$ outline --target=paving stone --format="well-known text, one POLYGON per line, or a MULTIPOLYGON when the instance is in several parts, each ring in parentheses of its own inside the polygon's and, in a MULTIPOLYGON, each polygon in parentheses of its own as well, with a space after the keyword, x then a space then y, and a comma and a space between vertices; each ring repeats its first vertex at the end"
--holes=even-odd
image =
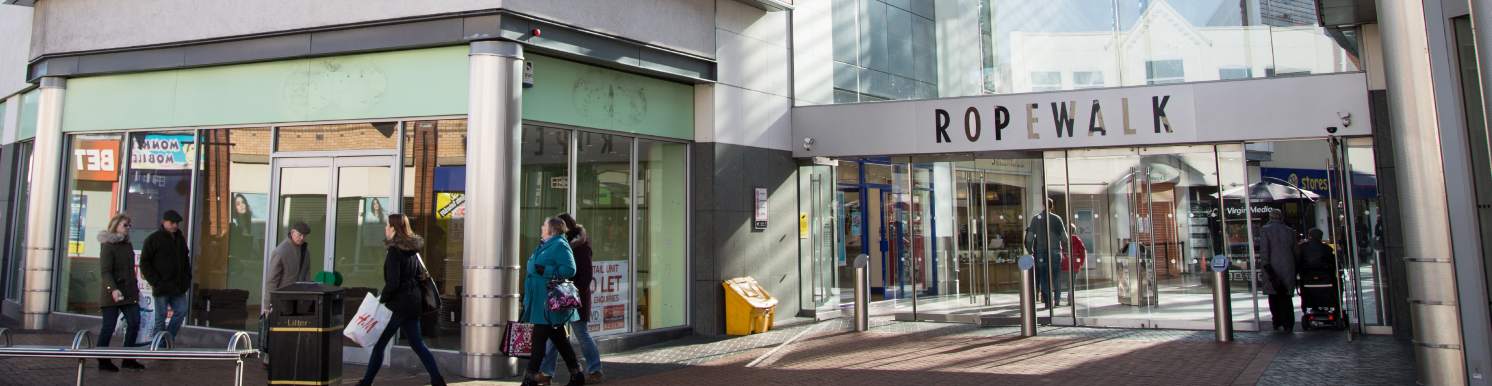
MULTIPOLYGON (((1413 356, 1408 344, 1388 337, 1364 337, 1350 342, 1340 333, 1325 332, 1284 334, 1238 332, 1235 343, 1216 344, 1210 331, 1197 331, 1043 327, 1034 338, 1021 338, 1015 327, 982 328, 964 324, 900 322, 886 316, 872 318, 870 331, 855 334, 848 319, 789 326, 746 337, 687 337, 627 352, 603 355, 609 385, 680 385, 741 381, 778 385, 846 385, 863 386, 922 384, 957 385, 1021 384, 1052 385, 1318 385, 1323 384, 1394 385, 1414 384, 1413 356)), ((191 384, 229 384, 234 370, 231 363, 150 361, 144 372, 99 373, 91 362, 84 372, 89 385, 191 384)), ((53 359, 0 358, 0 385, 47 385, 72 383, 77 362, 53 359)), ((380 374, 378 385, 421 385, 427 379, 421 370, 385 369, 380 374)), ((70 335, 34 332, 17 334, 17 344, 66 344, 70 335)), ((458 369, 443 369, 453 385, 512 385, 518 379, 468 380, 454 376, 458 369)), ((247 366, 245 384, 265 384, 265 373, 257 363, 247 366)), ((365 367, 345 364, 343 384, 355 384, 365 367)), ((568 376, 561 374, 554 384, 562 385, 568 376)))

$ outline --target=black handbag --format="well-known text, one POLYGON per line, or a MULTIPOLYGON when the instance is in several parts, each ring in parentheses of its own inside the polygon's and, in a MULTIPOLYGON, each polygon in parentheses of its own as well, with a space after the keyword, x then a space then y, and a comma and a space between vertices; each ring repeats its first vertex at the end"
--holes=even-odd
POLYGON ((437 312, 442 308, 442 302, 438 288, 429 273, 420 255, 416 254, 414 258, 418 264, 419 268, 417 276, 418 287, 421 295, 421 314, 429 314, 437 312))

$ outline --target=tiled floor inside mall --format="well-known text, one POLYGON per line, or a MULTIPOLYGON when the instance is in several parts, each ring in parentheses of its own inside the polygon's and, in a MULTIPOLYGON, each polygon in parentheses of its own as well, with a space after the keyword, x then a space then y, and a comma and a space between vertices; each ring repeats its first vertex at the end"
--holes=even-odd
MULTIPOLYGON (((1350 341, 1341 332, 1239 333, 1234 343, 1214 343, 1212 332, 1058 327, 1042 328, 1036 338, 1020 338, 1017 328, 985 328, 964 324, 893 321, 891 317, 877 317, 868 332, 852 333, 846 320, 799 324, 744 338, 690 337, 628 352, 604 356, 609 385, 684 385, 738 380, 777 385, 977 385, 1000 384, 1106 385, 1315 385, 1324 384, 1395 385, 1414 384, 1413 359, 1407 343, 1376 335, 1350 341)), ((88 385, 174 384, 229 384, 234 369, 230 364, 147 362, 148 371, 98 374, 91 364, 85 372, 88 385)), ((48 359, 0 358, 0 385, 72 384, 76 362, 48 359)), ((388 369, 381 374, 377 385, 424 385, 424 373, 416 370, 388 369)), ((19 333, 18 343, 62 344, 70 338, 64 334, 19 333)), ((248 367, 245 384, 265 384, 264 370, 256 365, 248 367)), ((342 384, 353 384, 364 367, 346 364, 342 384)), ((452 384, 517 384, 509 381, 472 381, 450 376, 452 384)))

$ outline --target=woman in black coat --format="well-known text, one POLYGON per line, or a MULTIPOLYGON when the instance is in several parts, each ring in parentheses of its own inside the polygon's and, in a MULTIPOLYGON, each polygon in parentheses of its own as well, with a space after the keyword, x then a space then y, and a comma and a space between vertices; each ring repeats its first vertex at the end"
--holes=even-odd
MULTIPOLYGON (((100 258, 101 296, 100 303, 102 322, 97 347, 108 347, 119 318, 122 314, 126 321, 125 347, 138 346, 137 342, 140 323, 138 279, 135 274, 134 248, 128 239, 129 230, 132 226, 131 219, 123 214, 118 214, 110 219, 107 229, 97 234, 100 245, 100 258)), ((119 368, 114 365, 110 359, 97 359, 100 371, 118 372, 119 368)), ((145 367, 133 359, 127 359, 120 364, 128 369, 143 370, 145 367)))
POLYGON ((423 247, 423 239, 412 233, 407 218, 401 214, 388 215, 388 223, 385 231, 387 250, 384 266, 385 287, 379 300, 392 311, 392 316, 379 338, 370 356, 366 373, 358 385, 370 385, 383 364, 383 353, 396 332, 401 332, 428 372, 432 386, 442 386, 446 384, 430 351, 423 341, 419 322, 422 306, 422 294, 417 282, 423 280, 419 252, 423 247))

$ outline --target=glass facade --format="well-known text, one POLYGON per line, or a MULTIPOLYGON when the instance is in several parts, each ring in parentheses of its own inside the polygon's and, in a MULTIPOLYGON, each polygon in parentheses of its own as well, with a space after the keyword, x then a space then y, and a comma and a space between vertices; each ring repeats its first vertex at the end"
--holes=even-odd
POLYGON ((194 308, 189 323, 202 326, 232 329, 257 330, 261 305, 268 218, 273 209, 269 202, 271 129, 267 128, 204 129, 200 133, 202 154, 200 175, 202 192, 198 205, 200 211, 196 260, 193 266, 197 286, 193 301, 194 308))
MULTIPOLYGON (((59 310, 71 313, 98 315, 98 247, 95 237, 112 213, 123 211, 135 218, 134 242, 138 246, 156 227, 164 210, 176 210, 189 220, 183 228, 192 242, 194 281, 188 324, 250 332, 257 329, 271 250, 286 240, 290 225, 305 221, 313 231, 307 239, 311 280, 321 273, 338 273, 351 300, 383 289, 384 221, 389 213, 407 213, 415 231, 427 239, 422 255, 445 298, 445 309, 427 316, 421 327, 433 348, 456 350, 460 347, 467 129, 465 119, 424 120, 70 135, 63 245, 67 253, 59 273, 59 310)), ((598 336, 687 325, 688 143, 539 125, 523 126, 520 185, 523 259, 538 244, 538 226, 544 218, 571 211, 590 231, 595 252, 596 278, 592 328, 598 336)), ((358 302, 348 301, 343 314, 353 314, 358 302)))
POLYGON ((532 124, 524 127, 521 179, 521 260, 526 263, 529 254, 540 242, 539 226, 545 218, 569 211, 587 229, 593 251, 594 281, 591 288, 593 304, 590 317, 591 334, 606 335, 686 325, 687 210, 687 144, 613 134, 561 128, 532 124))
POLYGON ((425 249, 422 256, 443 297, 442 310, 422 322, 429 346, 442 349, 458 350, 460 346, 461 300, 464 284, 462 265, 463 247, 465 236, 465 186, 467 125, 464 118, 405 122, 402 197, 399 206, 409 217, 413 231, 425 238, 425 249))
POLYGON ((1318 27, 1315 9, 1279 0, 1159 0, 1137 1, 1109 0, 972 0, 950 1, 834 0, 826 21, 833 47, 832 61, 808 63, 827 78, 832 73, 832 103, 917 99, 1144 85, 1357 71, 1361 69, 1356 31, 1318 27))
POLYGON ((8 249, 4 254, 8 257, 3 268, 5 277, 4 298, 8 300, 20 301, 22 292, 22 280, 24 273, 24 262, 26 254, 25 242, 27 235, 27 221, 29 210, 32 158, 32 142, 24 142, 15 146, 17 150, 8 155, 15 157, 15 164, 18 169, 10 186, 14 187, 12 199, 13 204, 11 222, 11 236, 9 244, 4 245, 8 249))
MULTIPOLYGON (((106 227, 109 218, 121 210, 124 134, 90 134, 71 137, 68 148, 69 159, 64 194, 67 215, 62 219, 64 233, 60 243, 63 251, 56 291, 57 309, 67 312, 98 315, 100 273, 99 266, 100 247, 95 236, 106 227)), ((146 225, 145 221, 138 221, 142 225, 146 225)))
MULTIPOLYGON (((997 325, 1018 325, 1019 257, 1033 256, 1039 313, 1044 323, 1103 327, 1213 329, 1213 294, 1208 265, 1218 255, 1230 260, 1228 296, 1236 329, 1255 330, 1271 320, 1260 276, 1257 235, 1270 210, 1279 210, 1300 241, 1313 229, 1322 230, 1336 257, 1340 304, 1331 303, 1331 295, 1294 296, 1291 319, 1303 317, 1301 309, 1332 310, 1359 326, 1389 325, 1384 303, 1389 296, 1381 226, 1383 209, 1378 197, 1375 150, 1369 137, 1268 142, 1056 150, 1040 152, 840 159, 837 168, 839 199, 830 205, 809 199, 810 213, 827 207, 845 211, 846 226, 841 227, 846 253, 865 251, 869 256, 873 300, 886 300, 899 320, 945 321, 997 325)), ((833 264, 811 247, 801 253, 815 264, 833 264)), ((820 267, 809 267, 808 273, 819 275, 820 267)), ((819 174, 806 165, 799 171, 819 174)))

